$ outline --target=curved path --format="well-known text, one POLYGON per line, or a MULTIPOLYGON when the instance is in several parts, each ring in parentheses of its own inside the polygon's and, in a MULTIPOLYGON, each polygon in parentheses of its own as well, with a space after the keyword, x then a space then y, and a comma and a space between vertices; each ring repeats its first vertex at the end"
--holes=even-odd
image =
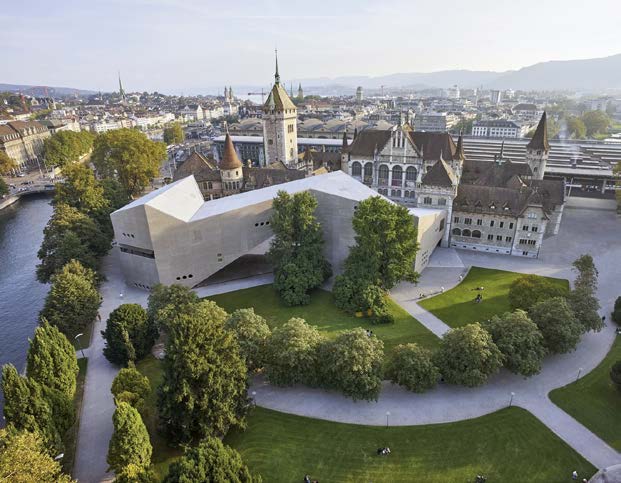
MULTIPOLYGON (((600 469, 621 462, 621 455, 551 402, 546 395, 553 389, 567 384, 595 368, 608 352, 614 339, 614 328, 608 327, 601 332, 585 334, 575 353, 547 357, 540 375, 525 379, 503 370, 482 387, 472 388, 444 385, 422 395, 410 393, 386 382, 378 402, 355 402, 336 393, 303 387, 275 388, 259 378, 255 380, 251 390, 256 392, 255 400, 258 405, 288 413, 335 421, 359 424, 384 425, 389 411, 388 422, 392 425, 413 425, 450 422, 481 416, 508 406, 513 392, 513 404, 527 409, 573 448, 600 469)), ((419 285, 401 284, 392 291, 393 298, 437 335, 441 336, 447 329, 447 325, 418 306, 416 300, 421 292, 438 291, 442 286, 447 289, 457 284, 465 266, 478 266, 573 279, 570 263, 582 253, 591 253, 600 272, 598 296, 602 305, 602 313, 609 314, 615 299, 621 292, 618 273, 621 268, 621 225, 613 211, 566 210, 560 234, 547 240, 538 260, 441 249, 436 250, 429 268, 424 272, 419 285)), ((98 482, 108 478, 106 460, 108 442, 112 432, 111 419, 114 407, 110 391, 111 382, 118 369, 110 365, 102 355, 101 323, 95 328, 87 375, 76 459, 75 476, 82 482, 98 482)), ((105 272, 108 279, 102 287, 103 302, 101 313, 103 320, 118 304, 132 302, 146 305, 148 293, 124 286, 113 253, 106 261, 105 272)), ((200 289, 199 295, 204 296, 272 282, 269 275, 200 289)))

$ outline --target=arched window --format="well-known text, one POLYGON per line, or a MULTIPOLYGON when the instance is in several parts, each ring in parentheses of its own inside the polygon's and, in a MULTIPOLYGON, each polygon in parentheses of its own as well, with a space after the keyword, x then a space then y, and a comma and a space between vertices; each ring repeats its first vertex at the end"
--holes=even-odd
POLYGON ((383 164, 379 166, 378 176, 380 185, 381 184, 387 184, 388 182, 389 174, 389 170, 387 165, 383 164))
POLYGON ((392 170, 392 185, 395 186, 400 186, 402 185, 403 175, 403 170, 401 166, 394 166, 392 170))
POLYGON ((365 178, 368 177, 372 177, 373 173, 373 164, 369 162, 370 163, 366 163, 364 167, 364 174, 365 178))
POLYGON ((481 238, 481 232, 478 230, 473 230, 472 233, 472 237, 477 238, 481 238))
POLYGON ((351 169, 352 173, 352 176, 361 176, 362 172, 362 168, 361 163, 357 162, 352 163, 351 169))
POLYGON ((406 181, 408 181, 415 182, 417 177, 417 171, 415 167, 411 166, 406 169, 406 181))
POLYGON ((391 190, 391 196, 394 197, 401 197, 401 190, 391 190))
POLYGON ((459 228, 455 228, 452 230, 452 234, 454 235, 461 236, 461 234, 462 234, 460 229, 459 228))
POLYGON ((213 189, 213 184, 210 180, 207 184, 208 185, 208 189, 211 189, 209 190, 213 189))
POLYGON ((462 236, 466 237, 470 237, 471 235, 471 233, 469 229, 464 229, 462 233, 462 236))

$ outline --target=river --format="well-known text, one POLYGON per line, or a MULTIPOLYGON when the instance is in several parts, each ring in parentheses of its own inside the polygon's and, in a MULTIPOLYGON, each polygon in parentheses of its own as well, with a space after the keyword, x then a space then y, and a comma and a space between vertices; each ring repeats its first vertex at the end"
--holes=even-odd
MULTIPOLYGON (((37 253, 43 238, 43 230, 52 213, 51 197, 34 195, 24 198, 0 212, 0 364, 13 363, 21 373, 25 367, 28 340, 32 335, 38 321, 38 316, 49 288, 48 284, 41 284, 36 279, 35 268, 38 262, 37 253)), ((3 399, 0 390, 0 411, 3 405, 3 399)), ((0 427, 3 422, 0 418, 0 427)))

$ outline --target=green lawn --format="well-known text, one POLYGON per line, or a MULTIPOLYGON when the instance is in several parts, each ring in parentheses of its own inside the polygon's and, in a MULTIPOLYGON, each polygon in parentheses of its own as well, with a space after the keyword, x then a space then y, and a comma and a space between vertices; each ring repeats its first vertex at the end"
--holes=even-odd
POLYGON ((384 341, 386 353, 390 352, 396 345, 412 342, 416 342, 428 348, 433 349, 438 345, 439 339, 395 302, 390 298, 389 303, 389 309, 395 318, 395 323, 374 325, 367 319, 351 316, 339 310, 334 304, 332 294, 323 290, 317 290, 312 294, 311 303, 305 306, 289 307, 283 305, 272 285, 265 285, 209 297, 229 313, 239 308, 253 307, 255 311, 266 319, 271 328, 281 325, 293 317, 301 317, 329 336, 335 336, 342 331, 358 327, 371 329, 378 337, 384 341))
POLYGON ((157 430, 158 425, 157 402, 157 389, 162 380, 163 376, 161 361, 150 355, 145 358, 136 364, 136 368, 149 379, 151 386, 151 393, 149 397, 146 401, 146 409, 143 418, 145 424, 149 432, 151 441, 153 448, 152 462, 153 468, 157 476, 160 481, 167 473, 169 464, 182 454, 182 450, 169 447, 165 439, 157 430))
POLYGON ((594 370, 584 377, 573 383, 553 391, 549 395, 550 399, 557 405, 617 450, 621 452, 621 392, 615 388, 610 379, 609 374, 611 367, 616 361, 621 360, 621 336, 617 336, 615 343, 605 359, 594 370))
POLYGON ((76 392, 74 398, 74 407, 76 416, 76 420, 72 427, 66 432, 64 439, 65 450, 64 451, 64 456, 62 460, 63 471, 68 474, 72 474, 73 470, 78 435, 80 422, 80 414, 83 397, 84 387, 88 364, 88 358, 79 358, 78 363, 79 371, 76 382, 76 392))
MULTIPOLYGON (((459 285, 441 294, 419 302, 420 306, 431 312, 452 327, 459 327, 470 323, 484 321, 497 314, 501 314, 511 310, 508 298, 509 289, 513 281, 523 275, 519 273, 476 267, 472 267, 465 278, 459 285), (473 301, 478 293, 482 293, 483 301, 477 304, 473 301), (484 286, 484 290, 480 292, 475 289, 484 286)), ((567 280, 563 279, 549 278, 550 281, 568 289, 569 284, 567 280)))
POLYGON ((233 431, 226 437, 225 442, 237 449, 252 471, 262 475, 264 481, 286 483, 300 481, 306 473, 321 482, 454 482, 473 482, 477 474, 484 474, 490 482, 543 482, 547 483, 571 481, 571 471, 577 470, 581 479, 593 475, 595 469, 529 413, 519 408, 511 407, 480 418, 449 424, 387 428, 344 424, 312 419, 256 408, 248 418, 248 427, 245 432, 233 431), (390 446, 391 454, 385 457, 376 455, 376 448, 390 446))

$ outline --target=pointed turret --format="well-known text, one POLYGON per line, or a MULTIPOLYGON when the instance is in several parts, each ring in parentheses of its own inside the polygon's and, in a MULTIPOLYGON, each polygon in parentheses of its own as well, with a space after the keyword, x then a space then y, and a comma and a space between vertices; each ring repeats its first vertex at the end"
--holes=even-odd
POLYGON ((465 156, 463 144, 463 134, 461 130, 460 132, 454 157, 453 156, 454 160, 464 161, 465 160, 465 156))
POLYGON ((222 160, 220 161, 219 168, 222 170, 232 170, 242 168, 242 164, 237 154, 230 136, 227 129, 224 146, 222 160))
POLYGON ((344 131, 342 141, 342 152, 346 152, 348 148, 348 144, 347 131, 344 131))
POLYGON ((499 163, 501 163, 503 162, 504 154, 504 145, 505 143, 503 138, 501 145, 500 151, 498 159, 499 163))
POLYGON ((531 150, 548 152, 550 150, 550 146, 548 141, 547 126, 547 115, 545 111, 544 111, 538 125, 532 138, 528 144, 527 149, 531 150))
POLYGON ((126 100, 125 92, 123 87, 122 84, 120 73, 120 70, 118 74, 119 86, 119 94, 123 102, 126 100))
POLYGON ((280 82, 280 78, 279 73, 278 66, 277 49, 275 49, 275 84, 277 84, 277 86, 280 82))

